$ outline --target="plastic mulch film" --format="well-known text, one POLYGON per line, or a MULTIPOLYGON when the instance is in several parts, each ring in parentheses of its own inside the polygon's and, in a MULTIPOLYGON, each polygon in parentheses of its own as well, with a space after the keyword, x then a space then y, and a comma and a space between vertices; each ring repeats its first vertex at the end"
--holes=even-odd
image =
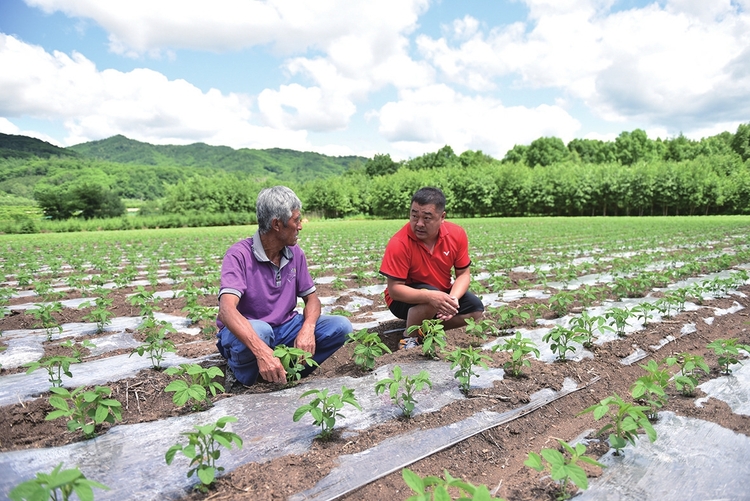
MULTIPOLYGON (((211 423, 223 416, 235 416, 239 420, 226 427, 243 438, 243 449, 222 450, 219 464, 228 471, 251 462, 263 462, 290 454, 299 454, 307 451, 320 430, 308 416, 295 423, 292 418, 295 410, 312 398, 300 399, 302 393, 311 389, 327 389, 339 394, 343 385, 354 390, 362 412, 346 405, 342 411, 346 418, 336 419, 336 429, 342 429, 344 436, 352 430, 364 430, 399 416, 400 411, 387 396, 375 395, 374 382, 389 376, 391 367, 384 366, 370 374, 357 378, 346 377, 305 381, 294 387, 271 393, 240 395, 218 401, 210 410, 151 422, 114 426, 104 434, 93 439, 53 448, 24 450, 0 453, 0 499, 20 482, 33 478, 36 472, 49 472, 62 461, 66 469, 78 465, 87 478, 106 484, 111 490, 95 492, 97 501, 108 499, 122 500, 125 492, 128 499, 155 500, 174 498, 186 494, 195 480, 186 477, 189 460, 178 453, 171 467, 166 465, 164 455, 169 447, 177 443, 187 444, 186 438, 179 433, 192 430, 193 426, 211 423)), ((414 374, 428 368, 433 387, 418 394, 415 414, 437 411, 452 402, 464 398, 448 362, 426 360, 401 365, 404 374, 414 374)), ((472 378, 472 387, 490 387, 504 376, 502 369, 478 370, 479 378, 472 378)), ((116 365, 115 361, 98 372, 105 373, 116 365)), ((127 360, 127 354, 119 362, 127 360)))
POLYGON ((498 413, 484 410, 460 422, 429 430, 418 430, 386 440, 382 443, 368 450, 352 455, 343 456, 339 458, 340 465, 311 489, 290 497, 288 501, 324 501, 333 500, 389 474, 484 431, 521 417, 552 402, 580 388, 570 379, 566 379, 562 389, 558 392, 549 389, 541 390, 533 395, 529 403, 515 409, 502 413, 498 413))
POLYGON ((654 427, 657 433, 657 440, 652 443, 645 437, 640 437, 635 448, 628 444, 622 456, 614 456, 611 450, 599 460, 608 467, 602 470, 602 475, 590 482, 589 489, 575 499, 579 501, 614 501, 637 500, 641 501, 738 500, 750 497, 748 490, 750 474, 750 438, 710 422, 676 415, 671 412, 661 412, 654 427))

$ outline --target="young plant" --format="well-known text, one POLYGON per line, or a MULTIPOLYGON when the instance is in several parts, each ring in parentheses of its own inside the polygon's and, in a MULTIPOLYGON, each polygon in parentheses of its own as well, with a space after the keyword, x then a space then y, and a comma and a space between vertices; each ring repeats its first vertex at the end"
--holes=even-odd
POLYGON ((512 376, 517 377, 521 375, 523 367, 531 367, 531 363, 526 356, 533 353, 539 359, 540 353, 535 344, 531 339, 522 337, 521 332, 516 332, 515 336, 509 338, 501 345, 497 345, 493 347, 493 351, 502 350, 511 352, 511 359, 507 362, 505 362, 503 366, 512 376))
POLYGON ((224 376, 224 373, 216 366, 205 368, 197 364, 180 364, 180 367, 170 367, 165 370, 165 374, 179 376, 180 378, 169 383, 165 388, 164 392, 173 392, 173 402, 178 406, 183 406, 191 400, 195 401, 193 405, 193 410, 200 410, 202 401, 206 408, 210 407, 212 404, 209 394, 216 397, 217 392, 224 392, 224 388, 220 383, 212 381, 214 378, 224 376))
POLYGON ((560 490, 557 500, 566 500, 571 498, 572 494, 569 488, 569 484, 574 484, 578 489, 585 490, 589 487, 585 470, 576 463, 582 462, 602 468, 606 466, 584 455, 587 446, 579 443, 574 447, 562 440, 558 439, 558 443, 570 457, 569 459, 562 453, 556 449, 542 449, 540 453, 530 452, 524 464, 529 467, 539 472, 549 470, 551 478, 556 481, 560 490), (547 462, 545 466, 543 460, 547 462))
POLYGON ((224 470, 224 468, 216 465, 221 453, 220 446, 231 449, 234 443, 238 449, 243 447, 243 440, 236 434, 230 431, 225 431, 224 427, 229 423, 238 421, 234 416, 225 416, 220 418, 214 423, 194 426, 195 431, 184 432, 180 434, 188 437, 188 445, 176 444, 168 449, 165 455, 166 464, 170 466, 177 452, 181 453, 190 460, 189 469, 186 477, 191 478, 195 473, 200 482, 195 488, 205 493, 215 480, 216 474, 224 470))
POLYGON ((23 482, 12 489, 8 494, 10 501, 22 501, 26 500, 43 501, 47 500, 60 501, 70 501, 73 493, 82 501, 90 501, 94 499, 93 488, 109 490, 107 486, 95 481, 88 480, 78 468, 62 470, 63 463, 61 462, 49 473, 37 473, 34 479, 23 482))
POLYGON ((631 311, 626 308, 612 308, 605 313, 604 317, 608 320, 612 320, 615 327, 616 334, 620 337, 625 337, 625 329, 627 326, 627 322, 631 315, 631 311))
POLYGON ((28 368, 25 374, 29 374, 40 368, 44 368, 48 372, 49 380, 53 387, 62 387, 62 374, 72 379, 72 374, 70 370, 70 365, 81 362, 78 358, 69 357, 60 355, 59 356, 45 357, 37 361, 22 365, 28 368))
POLYGON ((73 358, 77 359, 79 363, 83 354, 79 348, 80 347, 86 349, 92 349, 96 348, 96 345, 88 339, 84 339, 81 343, 76 343, 71 339, 69 339, 64 342, 60 343, 61 347, 69 348, 72 350, 73 358))
POLYGON ((415 331, 419 331, 422 339, 422 351, 423 355, 432 358, 438 358, 437 351, 445 348, 447 344, 443 323, 437 319, 426 319, 419 325, 413 325, 407 329, 407 335, 415 331))
POLYGON ((49 404, 56 409, 48 414, 44 420, 52 420, 62 417, 68 417, 67 426, 69 431, 81 430, 85 438, 92 438, 95 434, 95 426, 107 422, 113 424, 121 419, 121 403, 115 399, 106 398, 112 393, 109 387, 96 386, 93 390, 85 391, 83 386, 70 391, 65 388, 51 388, 50 390, 53 394, 49 399, 49 404))
POLYGON ((429 476, 422 478, 412 471, 406 468, 402 470, 402 476, 405 482, 416 494, 407 498, 405 501, 450 501, 451 497, 449 489, 454 489, 458 491, 460 495, 459 500, 467 501, 471 500, 476 501, 503 501, 502 499, 492 497, 487 486, 483 485, 476 486, 461 479, 452 477, 447 470, 444 470, 444 479, 439 477, 429 476))
POLYGON ((518 309, 512 308, 506 305, 503 305, 490 310, 491 315, 497 317, 498 321, 498 329, 501 331, 506 331, 512 329, 517 325, 519 325, 530 319, 530 314, 525 311, 519 311, 518 309))
POLYGON ((652 313, 659 309, 652 302, 645 301, 633 307, 630 311, 635 314, 637 319, 641 321, 644 327, 648 326, 648 321, 654 317, 652 313))
POLYGON ((596 421, 608 414, 611 421, 596 432, 597 436, 609 431, 609 445, 615 449, 615 455, 619 455, 628 442, 634 445, 640 429, 644 430, 651 442, 656 441, 656 433, 644 411, 648 411, 650 407, 633 405, 622 400, 616 393, 577 414, 581 415, 592 412, 596 421))
POLYGON ((304 398, 311 395, 315 395, 315 398, 308 403, 296 409, 293 415, 293 421, 297 423, 305 414, 310 413, 314 421, 314 425, 322 427, 319 436, 322 440, 327 440, 331 438, 337 417, 345 417, 339 412, 343 407, 347 403, 361 411, 362 410, 354 395, 354 390, 342 386, 342 391, 341 395, 337 394, 328 395, 328 389, 322 390, 310 390, 302 394, 299 398, 304 398))
POLYGON ((481 351, 470 346, 469 348, 458 348, 447 355, 446 360, 451 362, 451 369, 458 367, 458 370, 454 373, 454 377, 459 381, 459 388, 462 393, 468 394, 470 387, 470 381, 472 376, 480 377, 473 371, 473 367, 477 365, 487 369, 489 368, 484 360, 492 360, 489 356, 482 354, 481 351))
MULTIPOLYGON (((97 333, 101 333, 104 329, 111 321, 113 314, 109 309, 113 302, 113 299, 104 296, 100 296, 95 299, 95 303, 93 309, 82 318, 88 322, 94 322, 97 326, 97 333)), ((80 305, 81 308, 86 308, 92 306, 88 300, 80 305)))
POLYGON ((580 335, 576 331, 560 326, 556 326, 543 336, 542 339, 545 342, 550 343, 550 348, 552 352, 557 354, 558 360, 565 362, 567 359, 567 352, 575 352, 576 347, 571 345, 572 342, 583 343, 585 340, 584 336, 580 335))
POLYGON ((638 378, 630 388, 631 394, 636 401, 640 401, 648 405, 647 417, 653 422, 657 420, 657 411, 667 403, 666 389, 669 383, 670 375, 666 368, 662 367, 653 360, 649 360, 648 364, 639 366, 647 371, 647 375, 638 378))
POLYGON ((157 321, 152 318, 147 318, 138 329, 146 333, 144 344, 137 347, 131 352, 130 356, 137 353, 140 357, 147 353, 154 369, 160 370, 162 361, 164 358, 164 352, 176 352, 175 344, 170 340, 166 338, 167 333, 176 331, 170 323, 165 321, 157 321))
POLYGON ((698 383, 698 371, 700 370, 707 374, 711 372, 703 357, 699 355, 695 355, 685 352, 674 356, 668 357, 664 360, 669 367, 677 365, 679 367, 679 371, 673 378, 676 389, 686 396, 692 396, 695 388, 698 383))
POLYGON ((738 338, 732 338, 730 339, 718 339, 708 344, 707 348, 713 349, 718 358, 720 372, 725 375, 730 375, 732 372, 730 365, 740 363, 739 358, 739 350, 743 350, 750 355, 750 345, 738 344, 738 338))
POLYGON ((417 402, 414 396, 415 393, 422 390, 426 384, 432 389, 432 382, 430 381, 428 372, 424 370, 415 375, 402 375, 402 370, 400 366, 393 366, 393 378, 388 378, 378 381, 375 385, 375 391, 378 395, 385 392, 388 387, 390 397, 394 404, 398 406, 402 411, 404 417, 410 418, 417 402), (403 383, 403 391, 400 390, 403 383))
POLYGON ((572 318, 570 322, 573 330, 583 338, 582 345, 586 348, 592 348, 595 336, 595 331, 602 332, 613 329, 607 325, 606 319, 601 316, 590 316, 588 311, 584 310, 580 315, 572 318))
POLYGON ((556 313, 559 318, 567 314, 569 308, 575 301, 575 297, 571 291, 561 291, 550 297, 548 301, 550 309, 556 313))
POLYGON ((492 320, 488 319, 483 319, 478 322, 476 322, 471 316, 465 320, 466 324, 466 333, 472 335, 479 337, 484 341, 488 338, 488 334, 497 335, 498 329, 492 320))
POLYGON ((159 310, 158 306, 156 306, 156 299, 153 292, 147 290, 142 286, 138 286, 137 291, 129 297, 130 304, 139 308, 139 315, 146 318, 154 318, 154 312, 159 310))
POLYGON ((37 320, 36 327, 44 328, 47 336, 48 341, 52 339, 53 330, 57 330, 60 334, 64 329, 54 317, 52 313, 61 312, 63 308, 62 304, 58 301, 53 303, 37 304, 35 308, 27 311, 37 320))
POLYGON ((384 344, 379 336, 376 332, 370 332, 365 328, 355 332, 349 333, 348 338, 345 344, 354 344, 353 358, 355 365, 364 371, 370 371, 374 369, 376 357, 382 356, 384 352, 391 353, 391 350, 384 344))
POLYGON ((295 385, 301 378, 301 374, 305 369, 305 365, 318 367, 318 363, 312 359, 312 354, 299 348, 291 347, 281 344, 274 349, 274 356, 279 358, 286 372, 287 385, 295 385))

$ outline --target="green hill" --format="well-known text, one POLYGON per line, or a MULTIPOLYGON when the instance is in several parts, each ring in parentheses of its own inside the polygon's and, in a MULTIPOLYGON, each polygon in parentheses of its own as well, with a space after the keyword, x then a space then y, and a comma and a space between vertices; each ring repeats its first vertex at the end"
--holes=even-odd
POLYGON ((53 145, 49 143, 35 138, 19 135, 13 135, 0 133, 0 158, 29 158, 34 157, 49 158, 50 156, 73 157, 77 157, 79 153, 62 148, 53 145))
POLYGON ((127 164, 162 166, 181 166, 246 174, 255 177, 273 177, 279 180, 302 182, 316 178, 342 175, 353 163, 366 162, 366 158, 353 156, 333 157, 311 152, 302 152, 278 148, 261 150, 243 148, 238 150, 225 146, 212 146, 202 143, 187 145, 154 145, 129 139, 120 134, 107 139, 75 145, 66 149, 86 157, 127 164))

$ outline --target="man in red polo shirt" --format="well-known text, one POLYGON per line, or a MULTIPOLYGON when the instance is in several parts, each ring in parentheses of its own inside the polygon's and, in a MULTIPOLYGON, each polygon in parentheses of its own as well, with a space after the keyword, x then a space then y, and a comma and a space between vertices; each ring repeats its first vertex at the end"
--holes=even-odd
POLYGON ((443 321, 445 330, 466 326, 466 318, 481 319, 484 308, 482 302, 469 290, 471 261, 468 254, 468 239, 463 228, 445 220, 445 197, 441 190, 428 186, 417 191, 412 198, 409 222, 391 238, 387 245, 379 272, 388 278, 385 299, 391 312, 399 318, 406 320, 407 327, 421 324, 423 320, 436 318, 443 321), (455 281, 452 280, 452 269, 455 269, 455 281))

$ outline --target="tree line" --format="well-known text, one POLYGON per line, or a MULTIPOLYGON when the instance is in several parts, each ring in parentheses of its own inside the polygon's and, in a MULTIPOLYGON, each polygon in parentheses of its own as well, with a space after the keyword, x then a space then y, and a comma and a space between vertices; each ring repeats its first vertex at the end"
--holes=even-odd
MULTIPOLYGON (((457 156, 450 146, 399 163, 387 154, 377 155, 365 162, 353 162, 342 175, 318 177, 312 180, 282 181, 271 176, 256 178, 215 168, 152 166, 124 164, 93 159, 57 157, 30 159, 6 158, 0 162, 0 189, 18 197, 33 197, 48 218, 61 220, 73 217, 86 219, 122 216, 126 210, 121 198, 143 200, 140 212, 143 216, 221 214, 242 214, 241 221, 252 220, 257 194, 263 187, 281 183, 291 186, 301 197, 306 211, 328 218, 360 216, 405 218, 412 193, 422 186, 437 186, 446 193, 449 214, 454 217, 553 215, 577 216, 737 214, 750 214, 750 124, 741 124, 735 133, 726 132, 694 142, 681 135, 667 140, 650 140, 643 130, 622 133, 613 141, 573 139, 566 146, 560 138, 542 137, 526 145, 515 145, 500 161, 479 151, 466 151, 457 156)), ((202 217, 191 217, 187 220, 204 221, 202 217)))

